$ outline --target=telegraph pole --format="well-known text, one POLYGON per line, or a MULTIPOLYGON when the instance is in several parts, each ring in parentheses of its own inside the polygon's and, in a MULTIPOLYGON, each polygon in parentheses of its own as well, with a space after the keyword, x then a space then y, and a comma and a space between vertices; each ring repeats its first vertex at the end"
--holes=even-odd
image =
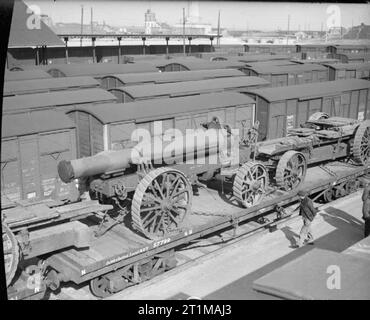
POLYGON ((287 38, 286 42, 288 42, 286 44, 288 45, 289 34, 290 26, 290 15, 288 15, 288 23, 287 34, 287 38))
POLYGON ((185 34, 185 8, 183 8, 183 53, 185 57, 186 54, 186 49, 185 34))
POLYGON ((81 7, 81 33, 80 46, 82 46, 82 42, 83 28, 83 19, 84 9, 82 4, 81 7))
POLYGON ((218 16, 218 21, 217 36, 217 45, 219 48, 220 44, 220 11, 219 9, 218 16))

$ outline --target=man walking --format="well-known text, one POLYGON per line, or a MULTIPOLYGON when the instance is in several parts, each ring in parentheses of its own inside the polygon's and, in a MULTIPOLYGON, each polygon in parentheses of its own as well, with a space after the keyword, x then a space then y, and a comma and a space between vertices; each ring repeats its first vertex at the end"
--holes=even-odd
POLYGON ((362 197, 363 205, 362 211, 363 215, 363 218, 365 222, 365 227, 364 234, 365 238, 370 235, 370 183, 366 183, 366 185, 365 185, 362 197))
POLYGON ((308 197, 307 192, 300 190, 298 193, 301 202, 300 205, 300 214, 302 217, 303 221, 303 225, 300 232, 300 236, 298 241, 297 243, 297 247, 300 247, 307 242, 308 244, 312 244, 314 243, 314 239, 311 230, 311 224, 319 210, 315 208, 314 208, 312 200, 308 197))

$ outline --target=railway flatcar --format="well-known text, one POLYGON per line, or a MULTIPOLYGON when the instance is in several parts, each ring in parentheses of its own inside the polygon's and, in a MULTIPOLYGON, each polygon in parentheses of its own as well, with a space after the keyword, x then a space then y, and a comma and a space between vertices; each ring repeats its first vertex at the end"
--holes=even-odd
POLYGON ((154 72, 159 71, 150 63, 139 62, 141 63, 125 64, 105 63, 83 64, 61 64, 52 66, 48 66, 46 69, 48 73, 54 77, 62 77, 85 76, 90 76, 99 79, 104 76, 112 74, 123 73, 135 73, 150 72, 154 72))
POLYGON ((50 197, 55 190, 56 196, 68 198, 70 191, 69 186, 59 181, 57 171, 57 164, 61 159, 70 160, 76 158, 76 139, 75 124, 63 113, 51 110, 40 112, 7 115, 3 115, 2 119, 1 158, 1 195, 11 201, 15 201, 25 199, 42 199, 50 197))
POLYGON ((100 85, 98 81, 91 77, 84 76, 82 77, 65 77, 61 78, 39 79, 26 80, 12 81, 7 81, 4 83, 3 94, 4 97, 9 96, 38 93, 53 92, 57 91, 70 90, 98 88, 100 85))
POLYGON ((239 70, 243 70, 244 64, 236 60, 230 61, 231 60, 223 61, 208 61, 201 59, 192 57, 190 58, 177 58, 166 60, 160 63, 156 61, 153 62, 156 66, 161 72, 179 71, 200 70, 221 69, 230 68, 239 70))
POLYGON ((163 130, 174 128, 178 129, 185 133, 185 129, 196 129, 203 123, 211 120, 216 116, 223 122, 227 123, 244 132, 251 128, 254 121, 254 101, 246 95, 232 92, 224 92, 222 93, 213 93, 194 96, 173 98, 165 98, 127 103, 110 104, 87 106, 72 110, 68 114, 76 124, 77 129, 79 157, 89 156, 104 150, 115 149, 121 149, 128 146, 131 142, 131 135, 136 128, 145 128, 154 136, 154 121, 162 121, 163 130))
POLYGON ((256 99, 256 119, 260 122, 259 133, 259 137, 261 140, 284 137, 289 129, 300 126, 313 114, 317 112, 324 112, 331 116, 336 116, 347 117, 361 120, 366 119, 370 119, 370 82, 366 80, 356 79, 348 79, 344 80, 340 80, 273 88, 264 88, 253 90, 247 90, 247 93, 256 99))
POLYGON ((271 87, 275 87, 308 83, 327 81, 329 80, 328 68, 324 66, 317 64, 291 64, 293 65, 279 66, 273 66, 269 65, 263 66, 245 67, 245 73, 250 76, 256 76, 261 77, 265 79, 271 83, 271 87))
POLYGON ((153 84, 119 87, 108 90, 117 97, 119 102, 125 103, 134 101, 168 97, 169 98, 183 96, 196 95, 213 92, 228 91, 240 91, 249 88, 260 88, 269 86, 270 84, 267 80, 257 77, 249 77, 243 76, 239 77, 234 77, 224 78, 182 82, 159 84, 153 84))
POLYGON ((189 81, 211 79, 242 76, 245 74, 239 70, 233 69, 216 69, 214 70, 199 70, 184 72, 180 71, 168 72, 155 72, 149 73, 127 74, 117 74, 103 77, 101 80, 101 86, 106 89, 110 89, 118 87, 134 85, 145 84, 151 84, 168 83, 189 81))
POLYGON ((346 63, 328 64, 327 66, 329 70, 329 80, 333 80, 346 79, 354 78, 370 80, 370 62, 366 62, 368 63, 346 63))
POLYGON ((42 79, 50 79, 51 75, 46 72, 42 70, 26 70, 24 71, 5 71, 4 77, 4 81, 18 81, 23 80, 42 79))
POLYGON ((50 92, 44 93, 26 94, 17 96, 5 97, 3 99, 3 114, 9 114, 30 112, 48 109, 56 109, 66 111, 85 104, 106 103, 116 102, 116 97, 104 89, 97 88, 95 89, 86 89, 67 91, 50 92))

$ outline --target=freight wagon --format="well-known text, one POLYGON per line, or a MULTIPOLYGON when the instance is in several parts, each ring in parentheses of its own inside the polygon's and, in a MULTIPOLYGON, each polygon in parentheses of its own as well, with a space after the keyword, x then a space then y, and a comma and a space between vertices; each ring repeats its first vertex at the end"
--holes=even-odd
POLYGON ((155 66, 149 63, 120 64, 110 63, 97 63, 93 64, 64 64, 49 66, 46 69, 48 73, 54 77, 62 77, 85 76, 90 76, 99 79, 107 75, 121 73, 135 73, 150 72, 154 72, 158 71, 155 66))
POLYGON ((178 82, 200 80, 220 78, 231 77, 235 77, 242 76, 245 74, 239 70, 233 69, 216 69, 214 70, 199 70, 184 72, 180 71, 168 72, 155 72, 149 73, 127 74, 117 74, 103 77, 101 80, 101 86, 106 89, 110 89, 118 87, 133 85, 146 84, 153 84, 178 82))
POLYGON ((291 60, 292 56, 290 55, 274 55, 272 54, 268 55, 248 54, 244 54, 235 59, 237 59, 237 61, 242 62, 245 64, 256 62, 270 61, 279 60, 285 60, 283 61, 291 60))
POLYGON ((228 69, 232 68, 233 69, 242 70, 244 66, 243 63, 236 60, 232 61, 207 61, 202 59, 196 58, 177 58, 173 59, 166 60, 161 63, 155 61, 153 62, 158 69, 163 72, 178 71, 201 70, 223 69, 227 68, 228 69))
POLYGON ((268 53, 281 54, 285 54, 296 53, 297 49, 295 45, 284 45, 264 44, 266 45, 260 44, 244 44, 243 47, 244 47, 244 51, 250 53, 261 53, 265 54, 268 53))
POLYGON ((269 61, 250 62, 249 62, 244 65, 248 68, 261 67, 266 67, 271 66, 271 67, 275 66, 279 66, 296 65, 300 63, 293 60, 267 60, 269 61))
POLYGON ((246 95, 232 92, 214 93, 194 96, 140 101, 122 104, 122 103, 87 106, 72 110, 68 114, 76 124, 78 141, 77 146, 79 157, 90 156, 104 150, 119 149, 130 145, 133 131, 138 128, 146 129, 154 136, 154 121, 162 121, 163 131, 173 128, 180 129, 184 134, 186 129, 194 129, 199 128, 201 124, 212 120, 215 116, 221 121, 239 129, 242 134, 247 132, 254 123, 254 101, 246 95))
POLYGON ((15 71, 7 71, 6 69, 4 76, 4 81, 18 81, 22 80, 41 79, 50 79, 51 75, 46 72, 42 70, 35 70, 15 71))
POLYGON ((292 64, 294 65, 278 66, 271 66, 271 65, 252 67, 245 67, 245 73, 250 76, 257 76, 261 77, 265 79, 271 83, 271 87, 275 87, 308 83, 321 82, 330 80, 329 79, 328 71, 327 67, 317 64, 292 64))
POLYGON ((152 84, 131 86, 119 87, 108 90, 117 97, 119 102, 125 103, 134 101, 158 98, 173 97, 196 95, 213 92, 228 91, 240 91, 249 88, 260 88, 269 86, 270 84, 267 80, 257 77, 252 77, 243 76, 239 77, 235 77, 182 82, 159 84, 152 84))
POLYGON ((330 65, 328 64, 327 66, 329 70, 329 80, 333 80, 346 79, 354 78, 370 80, 370 62, 366 62, 368 63, 339 63, 330 65))
POLYGON ((339 63, 341 61, 338 59, 327 58, 313 59, 309 58, 307 59, 292 59, 293 62, 303 64, 309 64, 311 63, 324 65, 331 64, 339 63))
POLYGON ((286 87, 264 88, 253 90, 246 90, 247 93, 256 99, 256 119, 260 122, 259 133, 260 140, 284 137, 289 129, 300 126, 313 114, 317 112, 324 112, 331 116, 347 117, 361 120, 366 119, 370 119, 370 82, 366 80, 356 79, 347 79, 345 80, 339 80, 290 86, 286 87))
POLYGON ((357 45, 353 44, 353 45, 333 45, 328 46, 328 52, 333 53, 341 53, 345 54, 350 53, 365 53, 370 52, 370 45, 357 45))
POLYGON ((50 197, 54 190, 59 197, 68 197, 70 191, 70 187, 59 180, 57 172, 57 164, 61 159, 70 160, 76 158, 76 139, 75 124, 63 113, 51 110, 41 112, 27 113, 19 114, 3 115, 2 120, 1 161, 1 195, 11 201, 26 199, 41 199, 50 197))
POLYGON ((95 89, 85 89, 69 91, 50 92, 44 93, 26 94, 17 96, 5 97, 3 99, 3 114, 20 113, 50 109, 56 109, 64 111, 86 104, 116 102, 116 97, 107 91, 99 88, 95 89))
POLYGON ((91 77, 84 76, 82 77, 66 77, 60 78, 40 79, 9 81, 4 82, 3 97, 17 95, 39 93, 60 91, 67 90, 87 89, 92 88, 98 88, 100 85, 98 81, 91 77))
POLYGON ((368 52, 364 52, 360 53, 332 53, 327 55, 327 58, 332 58, 337 59, 342 63, 360 63, 369 62, 370 60, 370 53, 368 52))

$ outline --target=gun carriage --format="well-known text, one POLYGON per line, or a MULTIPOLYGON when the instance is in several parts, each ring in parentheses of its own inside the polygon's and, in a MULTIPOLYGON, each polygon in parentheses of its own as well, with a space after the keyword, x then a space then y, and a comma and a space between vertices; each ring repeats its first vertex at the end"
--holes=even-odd
MULTIPOLYGON (((222 178, 231 181, 234 199, 243 207, 251 207, 260 203, 269 189, 281 189, 288 192, 297 189, 304 181, 308 166, 339 159, 344 159, 363 166, 369 163, 370 120, 360 121, 351 119, 334 117, 329 118, 325 113, 314 114, 301 128, 291 129, 287 137, 257 143, 258 123, 242 137, 235 136, 227 125, 221 124, 216 117, 212 122, 204 124, 204 130, 200 129, 196 132, 196 137, 210 136, 215 138, 208 140, 207 144, 200 145, 195 142, 187 150, 183 149, 184 143, 174 139, 176 152, 165 158, 162 153, 152 153, 145 163, 142 157, 137 156, 140 152, 136 151, 136 158, 132 154, 136 147, 113 151, 104 151, 94 156, 68 161, 61 161, 58 166, 58 171, 62 180, 67 183, 77 179, 85 183, 92 198, 104 203, 111 203, 122 212, 131 214, 131 221, 134 229, 149 239, 156 239, 180 230, 185 217, 191 210, 193 191, 205 181, 222 178), (233 150, 231 145, 239 151, 239 157, 235 163, 233 150), (186 157, 189 152, 194 155, 195 163, 186 157), (222 134, 208 135, 213 130, 220 130, 222 134), (216 154, 217 162, 208 161, 216 154)), ((149 145, 152 151, 157 139, 162 140, 158 136, 149 145)))

